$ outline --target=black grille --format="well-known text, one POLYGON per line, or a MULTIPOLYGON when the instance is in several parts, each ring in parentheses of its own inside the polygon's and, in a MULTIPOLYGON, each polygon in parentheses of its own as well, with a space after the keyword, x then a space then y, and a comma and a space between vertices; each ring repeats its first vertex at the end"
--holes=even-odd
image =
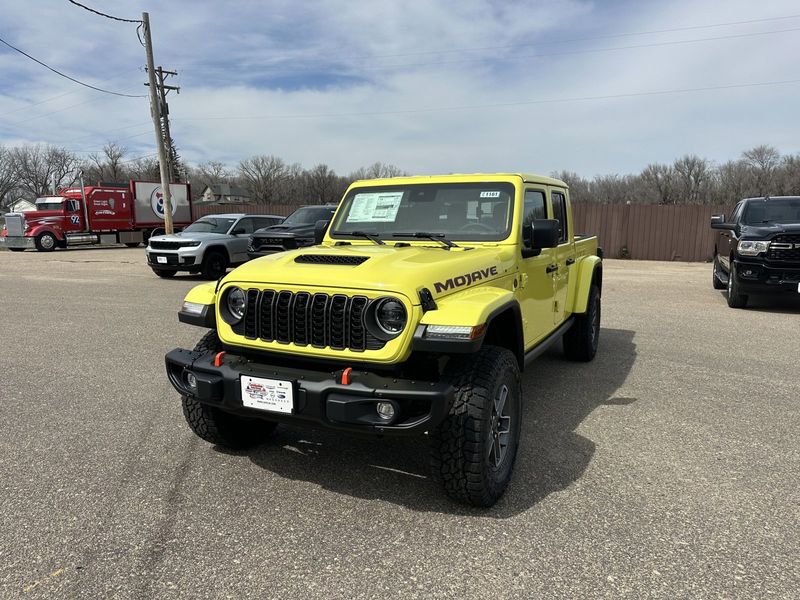
POLYGON ((159 241, 151 240, 149 246, 150 244, 151 249, 170 250, 174 250, 178 249, 192 245, 192 244, 180 241, 159 241))
POLYGON ((768 253, 768 258, 772 260, 783 261, 800 262, 800 234, 780 234, 773 237, 772 244, 792 244, 794 247, 790 249, 780 249, 771 247, 768 253))
POLYGON ((297 292, 249 289, 247 293, 247 304, 243 330, 245 337, 270 342, 290 343, 302 346, 327 347, 337 350, 349 349, 353 351, 376 350, 383 348, 385 342, 374 337, 364 325, 364 318, 369 299, 363 296, 330 295, 319 293, 297 292))
POLYGON ((313 264, 347 265, 356 266, 361 264, 366 261, 370 257, 356 256, 326 255, 307 254, 298 256, 294 259, 296 263, 313 264))

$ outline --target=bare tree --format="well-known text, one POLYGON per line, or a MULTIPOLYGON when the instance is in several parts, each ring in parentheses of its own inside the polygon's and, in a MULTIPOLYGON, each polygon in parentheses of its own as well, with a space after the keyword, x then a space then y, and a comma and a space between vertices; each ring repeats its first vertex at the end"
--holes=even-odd
POLYGON ((333 202, 336 198, 338 187, 337 175, 326 164, 319 164, 306 172, 307 191, 309 196, 308 200, 321 204, 333 202))
POLYGON ((13 167, 21 189, 30 197, 36 197, 51 194, 53 187, 58 188, 70 186, 77 180, 77 170, 79 163, 75 155, 65 149, 48 145, 26 145, 12 149, 11 154, 13 167))
POLYGON ((10 193, 17 188, 18 184, 17 176, 14 167, 11 151, 0 145, 0 207, 8 206, 16 199, 10 197, 10 193))
POLYGON ((763 195, 775 192, 777 187, 774 178, 775 173, 780 163, 781 157, 779 152, 774 147, 766 145, 761 145, 749 150, 743 152, 742 156, 745 163, 749 165, 755 178, 756 188, 757 195, 763 195))
POLYGON ((391 177, 404 176, 408 174, 392 164, 385 164, 380 162, 376 162, 367 167, 361 167, 350 175, 351 180, 386 178, 391 177))
POLYGON ((288 176, 288 169, 283 160, 275 156, 258 155, 243 160, 239 163, 238 171, 251 195, 258 203, 281 203, 280 193, 288 176))
POLYGON ((672 204, 676 202, 675 191, 675 172, 672 166, 660 164, 650 164, 642 171, 641 176, 645 184, 655 191, 657 198, 658 204, 672 204))
POLYGON ((707 197, 703 197, 708 191, 708 184, 711 176, 708 161, 695 155, 685 155, 675 161, 673 167, 678 185, 678 201, 682 203, 699 204, 707 202, 707 197))

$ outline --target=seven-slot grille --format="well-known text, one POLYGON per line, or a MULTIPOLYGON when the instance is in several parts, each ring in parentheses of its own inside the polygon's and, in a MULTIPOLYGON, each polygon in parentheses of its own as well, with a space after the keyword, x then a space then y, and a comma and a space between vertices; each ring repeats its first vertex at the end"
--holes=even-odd
POLYGON ((250 289, 246 291, 247 297, 243 334, 247 339, 260 339, 268 342, 291 343, 302 346, 358 351, 381 349, 386 343, 371 335, 364 324, 365 312, 370 301, 367 297, 317 293, 250 289))
POLYGON ((800 262, 800 234, 780 234, 773 237, 771 246, 768 252, 768 258, 773 260, 786 261, 793 261, 800 262), (777 248, 773 247, 776 244, 780 246, 777 248), (790 248, 787 246, 793 246, 790 248))

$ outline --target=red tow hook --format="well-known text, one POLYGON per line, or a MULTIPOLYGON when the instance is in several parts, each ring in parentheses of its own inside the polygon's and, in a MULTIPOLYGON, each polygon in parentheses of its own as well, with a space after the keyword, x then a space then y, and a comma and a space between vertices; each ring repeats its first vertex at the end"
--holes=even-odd
POLYGON ((213 361, 213 365, 216 367, 220 367, 222 364, 222 359, 226 353, 225 351, 221 351, 216 354, 213 361))
POLYGON ((352 367, 347 367, 349 368, 344 369, 342 373, 341 380, 341 384, 344 385, 349 385, 351 381, 350 379, 350 375, 352 371, 352 367))

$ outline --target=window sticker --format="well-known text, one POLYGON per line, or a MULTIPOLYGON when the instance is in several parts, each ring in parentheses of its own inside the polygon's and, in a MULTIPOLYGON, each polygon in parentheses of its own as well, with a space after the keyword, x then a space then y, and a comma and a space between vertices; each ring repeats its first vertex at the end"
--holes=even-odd
POLYGON ((345 222, 351 223, 368 222, 394 222, 396 218, 403 195, 402 191, 395 192, 384 192, 362 193, 356 194, 350 206, 349 213, 345 222))
POLYGON ((499 198, 500 196, 500 191, 482 191, 480 194, 480 198, 499 198))

